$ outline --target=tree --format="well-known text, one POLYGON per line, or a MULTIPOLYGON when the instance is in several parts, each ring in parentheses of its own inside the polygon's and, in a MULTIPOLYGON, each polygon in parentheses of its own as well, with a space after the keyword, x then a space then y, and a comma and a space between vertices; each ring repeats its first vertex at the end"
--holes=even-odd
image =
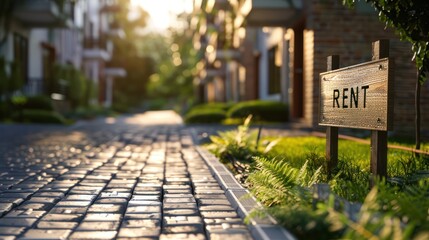
MULTIPOLYGON (((415 98, 416 118, 416 149, 420 149, 420 123, 421 119, 420 112, 420 105, 421 85, 426 81, 429 70, 429 1, 425 0, 364 0, 368 3, 371 3, 374 8, 379 12, 379 19, 388 26, 393 27, 402 40, 410 42, 412 45, 412 50, 414 54, 413 59, 416 63, 417 71, 416 94, 415 98)), ((354 6, 355 0, 343 0, 344 4, 350 6, 354 6)))
POLYGON ((154 64, 152 59, 140 53, 139 48, 141 42, 144 42, 144 35, 141 34, 141 30, 144 29, 147 23, 148 13, 140 7, 132 6, 131 5, 129 0, 118 0, 122 10, 114 15, 114 23, 121 28, 124 33, 122 37, 117 37, 112 40, 114 44, 114 51, 111 62, 108 63, 108 66, 124 68, 127 72, 127 76, 121 79, 118 79, 114 84, 114 107, 118 110, 125 110, 131 107, 137 106, 145 98, 146 87, 149 77, 154 71, 154 64), (133 17, 130 17, 130 12, 133 11, 133 17))
POLYGON ((169 42, 168 55, 161 61, 159 69, 155 74, 151 76, 148 91, 152 98, 161 98, 159 97, 174 99, 176 104, 183 106, 192 102, 193 100, 193 75, 192 73, 199 59, 192 43, 192 34, 187 26, 189 23, 189 15, 183 13, 178 16, 178 21, 180 21, 183 28, 169 29, 169 42))

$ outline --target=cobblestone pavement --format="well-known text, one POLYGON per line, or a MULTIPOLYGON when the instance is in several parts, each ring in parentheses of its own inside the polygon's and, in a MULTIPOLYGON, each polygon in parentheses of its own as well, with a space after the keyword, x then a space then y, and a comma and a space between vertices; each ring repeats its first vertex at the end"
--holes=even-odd
POLYGON ((90 122, 82 123, 69 127, 1 125, 0 156, 0 239, 251 239, 250 233, 230 204, 204 161, 195 149, 188 129, 180 123, 180 119, 171 112, 160 112, 112 119, 102 119, 90 122))

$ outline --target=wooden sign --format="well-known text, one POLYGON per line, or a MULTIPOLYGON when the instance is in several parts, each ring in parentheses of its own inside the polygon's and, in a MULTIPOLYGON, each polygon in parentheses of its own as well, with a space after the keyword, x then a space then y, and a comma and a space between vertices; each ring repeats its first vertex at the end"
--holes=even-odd
POLYGON ((393 101, 390 100, 393 98, 393 79, 391 79, 391 64, 388 58, 382 59, 322 73, 320 75, 320 105, 319 124, 325 126, 356 128, 383 131, 391 130, 393 123, 393 101))

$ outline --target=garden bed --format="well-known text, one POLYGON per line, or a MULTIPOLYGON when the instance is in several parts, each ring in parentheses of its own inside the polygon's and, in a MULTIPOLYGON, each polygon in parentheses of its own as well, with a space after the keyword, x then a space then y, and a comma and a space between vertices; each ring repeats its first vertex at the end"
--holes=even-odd
POLYGON ((374 188, 369 188, 370 173, 369 168, 369 148, 367 144, 345 140, 341 140, 339 144, 340 157, 338 166, 331 175, 327 173, 326 161, 323 156, 325 139, 317 137, 292 137, 279 139, 269 138, 258 140, 258 133, 249 131, 249 122, 235 130, 218 133, 219 137, 212 137, 213 144, 208 147, 219 159, 235 176, 265 207, 259 213, 267 212, 275 217, 277 222, 299 239, 327 239, 338 238, 367 239, 373 237, 381 239, 412 239, 421 237, 428 238, 429 234, 426 229, 429 229, 429 198, 429 159, 424 156, 417 158, 412 153, 397 149, 389 150, 388 179, 383 181, 377 181, 374 188))

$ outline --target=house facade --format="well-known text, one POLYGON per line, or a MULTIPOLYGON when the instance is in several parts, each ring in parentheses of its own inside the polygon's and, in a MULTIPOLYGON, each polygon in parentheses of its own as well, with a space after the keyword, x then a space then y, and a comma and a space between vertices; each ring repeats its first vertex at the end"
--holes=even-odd
MULTIPOLYGON (((114 14, 120 9, 115 0, 78 0, 74 1, 34 0, 3 1, 4 6, 11 8, 11 15, 3 18, 10 20, 9 29, 0 29, 5 39, 0 48, 0 54, 6 62, 19 62, 21 74, 25 84, 21 90, 24 95, 30 95, 51 94, 52 89, 48 90, 49 85, 54 77, 54 65, 66 65, 82 71, 98 88, 98 98, 92 100, 92 104, 102 104, 107 107, 111 107, 112 97, 112 87, 114 78, 123 76, 127 73, 121 68, 105 68, 106 62, 110 60, 113 50, 113 45, 109 38, 120 36, 122 31, 112 26, 114 14)), ((61 97, 61 88, 68 86, 60 86, 56 95, 61 97)))
MULTIPOLYGON (((335 0, 294 0, 290 1, 268 0, 229 0, 229 10, 233 12, 234 20, 232 26, 234 30, 233 46, 239 53, 236 59, 228 59, 228 64, 236 70, 229 69, 237 86, 241 84, 242 91, 236 93, 237 96, 227 100, 240 100, 263 99, 281 101, 288 104, 290 119, 314 127, 318 127, 319 97, 319 74, 326 71, 327 56, 339 54, 341 67, 357 64, 371 60, 371 43, 380 39, 390 39, 390 56, 395 60, 394 122, 395 132, 410 135, 414 132, 414 102, 416 79, 416 65, 411 61, 412 55, 410 44, 400 41, 392 29, 386 29, 384 24, 380 22, 374 9, 365 3, 358 2, 353 10, 343 6, 341 1, 335 0)), ((426 83, 422 88, 422 123, 429 122, 429 89, 426 83)), ((429 125, 422 124, 422 132, 429 132, 429 125)))

